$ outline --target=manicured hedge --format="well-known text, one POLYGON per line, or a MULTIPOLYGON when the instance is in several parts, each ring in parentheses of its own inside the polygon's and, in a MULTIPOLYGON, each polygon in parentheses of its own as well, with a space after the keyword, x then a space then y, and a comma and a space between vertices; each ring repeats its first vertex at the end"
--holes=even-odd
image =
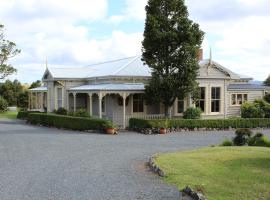
POLYGON ((28 114, 28 121, 32 124, 38 124, 46 126, 50 126, 58 128, 62 128, 82 131, 85 130, 105 130, 103 129, 107 127, 107 125, 112 122, 106 120, 93 118, 76 117, 59 115, 52 114, 38 113, 32 113, 28 114))
POLYGON ((17 115, 17 118, 20 119, 28 119, 29 112, 30 113, 41 113, 38 111, 19 111, 17 115))
POLYGON ((205 128, 225 129, 232 128, 253 128, 262 127, 260 128, 270 127, 270 119, 268 118, 254 118, 244 119, 240 118, 234 119, 210 119, 206 120, 202 119, 181 119, 159 120, 148 120, 132 118, 129 121, 129 128, 134 129, 155 128, 165 127, 168 128, 184 129, 205 128))

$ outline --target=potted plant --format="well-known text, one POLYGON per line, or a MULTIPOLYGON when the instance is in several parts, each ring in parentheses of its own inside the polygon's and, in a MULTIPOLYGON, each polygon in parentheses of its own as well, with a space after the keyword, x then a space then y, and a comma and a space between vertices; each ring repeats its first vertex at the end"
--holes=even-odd
POLYGON ((111 121, 109 121, 105 124, 104 125, 106 134, 111 134, 112 135, 117 133, 114 125, 111 121))
POLYGON ((166 134, 167 132, 168 124, 168 120, 165 120, 165 122, 160 122, 160 126, 159 131, 160 134, 166 134))

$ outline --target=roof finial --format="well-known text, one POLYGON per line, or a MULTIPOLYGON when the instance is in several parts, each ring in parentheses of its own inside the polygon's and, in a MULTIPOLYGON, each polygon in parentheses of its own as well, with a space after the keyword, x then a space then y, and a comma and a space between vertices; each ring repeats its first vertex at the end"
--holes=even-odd
POLYGON ((212 65, 212 49, 210 45, 210 53, 209 60, 209 64, 212 65))
POLYGON ((46 69, 48 69, 48 60, 46 55, 46 62, 45 60, 46 69))

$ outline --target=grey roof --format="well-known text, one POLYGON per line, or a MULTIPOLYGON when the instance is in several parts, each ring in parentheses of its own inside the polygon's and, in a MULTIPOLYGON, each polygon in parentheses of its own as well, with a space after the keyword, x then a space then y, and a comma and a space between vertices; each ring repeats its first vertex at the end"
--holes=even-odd
POLYGON ((54 78, 91 78, 95 77, 116 76, 126 76, 141 77, 141 76, 145 77, 149 77, 151 76, 151 72, 149 67, 143 64, 143 63, 140 56, 136 56, 107 62, 95 64, 84 67, 64 68, 50 68, 48 69, 51 74, 54 78))
MULTIPOLYGON (((144 65, 141 59, 141 56, 132 57, 115 60, 91 65, 83 67, 51 67, 47 69, 45 73, 49 72, 54 79, 83 79, 99 77, 115 76, 116 77, 151 77, 151 69, 146 65, 144 65)), ((211 63, 210 67, 214 67, 226 74, 233 79, 252 79, 252 78, 244 76, 239 75, 233 72, 214 61, 207 59, 199 62, 199 65, 202 66, 208 65, 211 63)))
POLYGON ((231 84, 228 86, 228 90, 270 90, 270 87, 269 86, 254 84, 231 84))
POLYGON ((145 88, 143 83, 102 83, 100 84, 84 85, 76 87, 70 88, 69 91, 144 91, 145 88))
POLYGON ((45 91, 43 92, 47 91, 47 87, 43 86, 41 87, 40 87, 29 89, 31 91, 36 92, 40 92, 45 91))

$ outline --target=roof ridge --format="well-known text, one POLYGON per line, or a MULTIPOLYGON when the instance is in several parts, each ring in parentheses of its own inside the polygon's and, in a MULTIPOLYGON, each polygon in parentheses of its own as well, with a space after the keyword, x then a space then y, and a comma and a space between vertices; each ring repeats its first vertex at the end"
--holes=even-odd
POLYGON ((103 62, 96 63, 84 66, 85 67, 89 67, 97 65, 104 64, 108 63, 115 62, 128 59, 130 58, 134 58, 137 56, 129 56, 131 57, 119 58, 121 59, 110 60, 103 62))
POLYGON ((132 63, 141 56, 136 56, 134 57, 129 57, 134 59, 132 59, 132 60, 118 69, 113 73, 111 74, 114 75, 115 75, 119 72, 124 69, 132 63))

